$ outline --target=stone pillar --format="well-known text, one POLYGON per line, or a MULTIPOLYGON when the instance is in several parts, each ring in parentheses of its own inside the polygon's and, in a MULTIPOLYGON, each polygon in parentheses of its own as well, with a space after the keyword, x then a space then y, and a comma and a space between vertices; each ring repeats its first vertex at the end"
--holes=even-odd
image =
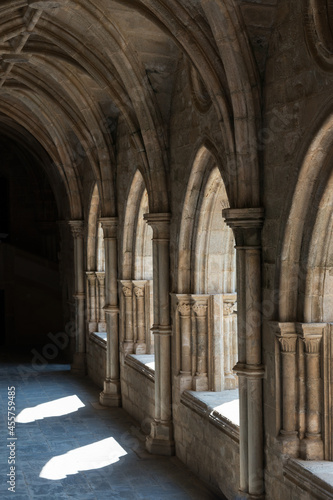
POLYGON ((122 287, 122 291, 124 298, 124 339, 123 346, 125 355, 128 354, 132 354, 134 351, 134 343, 133 320, 133 302, 132 304, 133 287, 132 283, 129 279, 125 281, 121 281, 122 287))
POLYGON ((100 394, 100 403, 105 406, 121 406, 120 381, 119 352, 119 330, 118 325, 119 315, 117 282, 118 261, 117 250, 117 217, 111 217, 109 218, 101 218, 99 221, 102 225, 104 237, 105 251, 105 300, 106 304, 104 308, 106 319, 107 341, 106 378, 104 382, 104 389, 100 394))
POLYGON ((133 282, 134 286, 134 294, 136 298, 136 330, 134 350, 135 354, 146 354, 146 333, 145 310, 145 281, 140 282, 138 281, 133 282))
POLYGON ((257 499, 264 498, 263 448, 263 420, 262 379, 264 375, 264 369, 261 362, 261 230, 263 223, 263 208, 250 208, 248 209, 226 209, 222 211, 227 224, 233 229, 236 242, 237 258, 238 356, 238 362, 235 369, 239 377, 240 433, 240 494, 250 499, 257 499))
POLYGON ((294 457, 298 457, 299 441, 297 434, 297 421, 296 417, 298 393, 297 388, 297 352, 296 354, 298 336, 296 332, 295 323, 284 323, 272 322, 271 325, 280 345, 281 373, 281 399, 282 421, 280 433, 280 439, 283 447, 282 452, 294 457))
POLYGON ((196 391, 205 391, 209 390, 208 375, 208 323, 207 319, 208 309, 208 296, 192 296, 193 304, 193 312, 195 313, 196 323, 196 369, 195 376, 193 380, 193 389, 196 391))
POLYGON ((86 272, 87 280, 87 284, 89 300, 89 321, 88 319, 89 327, 89 332, 94 332, 97 328, 97 318, 96 295, 96 273, 91 271, 86 272))
POLYGON ((98 283, 98 315, 97 319, 98 323, 98 331, 103 333, 106 329, 105 310, 104 311, 105 303, 105 273, 103 272, 95 272, 96 275, 98 283))
POLYGON ((84 262, 84 221, 80 220, 68 221, 71 229, 74 240, 74 255, 75 277, 75 292, 74 296, 75 302, 75 314, 76 336, 76 345, 71 368, 73 372, 84 376, 86 372, 86 356, 85 333, 85 301, 84 262))
POLYGON ((173 455, 175 451, 175 447, 173 438, 171 384, 171 343, 170 339, 171 335, 169 293, 169 250, 170 228, 170 214, 166 213, 159 214, 145 214, 144 217, 147 222, 153 228, 153 269, 154 283, 153 287, 154 309, 154 318, 153 331, 155 339, 155 418, 151 425, 151 434, 147 437, 146 446, 148 451, 154 454, 167 455, 173 455))
POLYGON ((324 460, 324 450, 321 432, 322 394, 320 367, 321 346, 323 335, 323 326, 320 324, 300 324, 301 339, 304 344, 305 358, 305 376, 306 406, 305 437, 301 442, 301 458, 308 460, 324 460))

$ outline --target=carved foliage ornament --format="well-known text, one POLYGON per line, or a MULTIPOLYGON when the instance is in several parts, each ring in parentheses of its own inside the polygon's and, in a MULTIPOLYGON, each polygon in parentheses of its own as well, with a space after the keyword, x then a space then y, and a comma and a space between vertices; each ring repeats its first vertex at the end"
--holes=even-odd
POLYGON ((188 303, 182 302, 184 303, 179 303, 177 308, 179 312, 182 316, 189 316, 190 314, 191 307, 189 303, 188 303))
POLYGON ((134 290, 135 295, 139 298, 144 296, 144 289, 139 287, 135 287, 134 290))
POLYGON ((309 50, 316 61, 320 66, 327 70, 333 71, 333 0, 307 0, 305 3, 306 7, 304 12, 305 20, 305 34, 309 50))
POLYGON ((204 304, 200 304, 196 303, 193 307, 193 311, 198 315, 196 316, 201 316, 201 317, 206 315, 207 313, 207 308, 208 306, 204 304))

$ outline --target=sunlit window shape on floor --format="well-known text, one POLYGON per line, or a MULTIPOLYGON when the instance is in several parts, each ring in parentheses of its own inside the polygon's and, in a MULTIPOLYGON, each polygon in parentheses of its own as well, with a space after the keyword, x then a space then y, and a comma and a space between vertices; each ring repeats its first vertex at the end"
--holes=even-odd
POLYGON ((236 400, 229 401, 215 407, 214 408, 215 412, 216 411, 235 424, 239 426, 239 399, 234 399, 236 400))
POLYGON ((21 423, 28 423, 48 417, 60 416, 72 413, 76 411, 80 408, 85 407, 84 403, 75 395, 62 398, 48 402, 40 404, 34 407, 24 409, 18 414, 16 418, 16 422, 21 423))
POLYGON ((120 457, 127 455, 127 453, 114 438, 110 437, 94 443, 70 451, 65 454, 53 457, 43 468, 39 477, 51 480, 58 480, 66 478, 67 476, 76 474, 80 472, 102 468, 119 461, 120 457))

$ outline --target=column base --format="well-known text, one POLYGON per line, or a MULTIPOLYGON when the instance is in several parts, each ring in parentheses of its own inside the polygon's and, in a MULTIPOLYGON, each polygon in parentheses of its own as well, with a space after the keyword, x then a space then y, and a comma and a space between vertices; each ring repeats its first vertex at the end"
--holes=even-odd
POLYGON ((151 424, 151 431, 150 435, 146 439, 146 448, 149 453, 159 455, 167 456, 171 456, 175 454, 175 444, 173 440, 173 428, 172 423, 164 423, 153 421, 151 424))
POLYGON ((85 376, 87 372, 86 365, 86 353, 74 353, 73 358, 73 360, 71 366, 71 370, 74 374, 82 376, 85 376))
POLYGON ((319 436, 308 436, 301 440, 300 447, 300 457, 304 460, 323 460, 324 456, 323 442, 319 436))
POLYGON ((120 380, 111 381, 113 380, 104 380, 104 390, 100 394, 99 400, 101 405, 111 407, 121 407, 122 405, 120 389, 120 380))
POLYGON ((207 391, 209 390, 208 383, 208 378, 205 374, 204 376, 198 375, 199 376, 195 376, 193 380, 193 390, 196 391, 207 391))
POLYGON ((279 448, 279 450, 282 454, 287 455, 291 457, 297 458, 299 455, 299 439, 296 432, 286 433, 285 434, 282 430, 281 433, 278 438, 279 448))
POLYGON ((125 355, 129 354, 133 354, 134 352, 134 342, 124 341, 123 344, 123 350, 125 355))
POLYGON ((144 343, 136 343, 134 346, 134 353, 137 355, 146 354, 146 344, 144 343))
POLYGON ((192 375, 189 373, 182 373, 182 372, 177 376, 175 378, 176 386, 181 394, 186 390, 192 390, 192 375))
POLYGON ((239 490, 235 499, 236 500, 265 500, 265 493, 257 495, 252 494, 242 491, 239 490))

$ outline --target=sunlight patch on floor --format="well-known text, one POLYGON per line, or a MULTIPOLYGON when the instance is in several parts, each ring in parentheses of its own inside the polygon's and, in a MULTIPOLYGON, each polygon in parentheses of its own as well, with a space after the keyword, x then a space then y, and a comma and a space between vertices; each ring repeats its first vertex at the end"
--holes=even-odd
POLYGON ((119 461, 120 457, 128 454, 118 443, 115 439, 111 437, 70 451, 65 454, 53 457, 43 468, 39 477, 52 480, 64 479, 69 475, 77 474, 77 472, 98 469, 107 466, 119 461))
POLYGON ((24 409, 18 414, 16 418, 16 422, 21 423, 27 423, 42 419, 48 417, 60 416, 72 413, 85 406, 83 402, 75 395, 72 395, 52 401, 45 403, 40 404, 34 407, 24 409))

